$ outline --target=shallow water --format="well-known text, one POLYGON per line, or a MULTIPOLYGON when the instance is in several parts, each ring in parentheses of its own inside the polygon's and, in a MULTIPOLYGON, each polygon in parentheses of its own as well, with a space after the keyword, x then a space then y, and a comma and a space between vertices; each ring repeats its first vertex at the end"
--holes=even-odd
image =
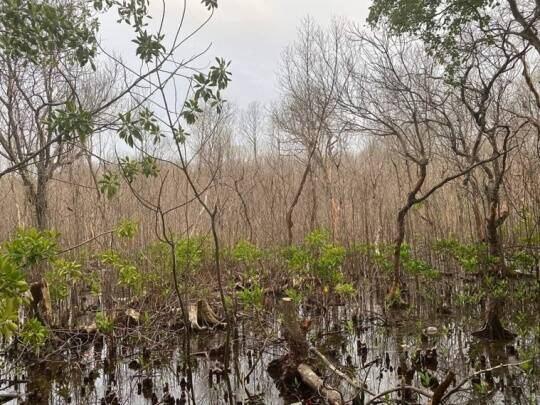
MULTIPOLYGON (((235 404, 289 404, 294 402, 317 403, 314 395, 312 399, 281 393, 267 370, 269 363, 288 352, 280 334, 280 325, 276 315, 269 312, 265 315, 250 316, 241 321, 233 339, 231 368, 228 382, 218 371, 223 368, 221 348, 225 338, 225 331, 204 331, 192 337, 191 355, 187 357, 181 339, 181 332, 175 332, 177 338, 165 343, 139 337, 139 343, 133 348, 106 340, 103 345, 85 345, 58 353, 37 364, 28 365, 22 361, 5 361, 2 378, 6 380, 18 379, 22 382, 8 388, 4 392, 17 392, 23 398, 12 400, 7 404, 112 404, 193 403, 192 398, 199 404, 226 404, 230 394, 234 396, 235 404), (193 387, 191 392, 186 367, 186 357, 191 358, 193 387)), ((486 344, 471 337, 471 331, 481 326, 479 314, 473 309, 455 308, 452 315, 440 315, 428 305, 416 304, 416 310, 398 314, 386 313, 372 301, 331 307, 319 314, 305 308, 300 312, 311 318, 310 341, 334 363, 352 372, 355 378, 366 383, 370 391, 377 393, 399 386, 400 371, 415 362, 418 352, 423 358, 424 369, 441 382, 449 369, 454 371, 458 382, 480 369, 527 360, 539 346, 537 305, 509 307, 507 321, 510 328, 521 333, 514 341, 504 344, 486 344)), ((482 376, 475 389, 469 381, 462 387, 466 390, 452 396, 448 403, 459 404, 475 403, 496 404, 540 404, 539 360, 535 357, 535 369, 526 372, 517 367, 504 367, 482 376)), ((354 391, 322 366, 319 370, 329 385, 340 389, 346 399, 352 399, 354 391)), ((422 388, 422 379, 418 371, 412 380, 415 386, 422 388)), ((421 396, 411 403, 427 403, 421 396)), ((395 393, 388 398, 399 398, 395 393)))

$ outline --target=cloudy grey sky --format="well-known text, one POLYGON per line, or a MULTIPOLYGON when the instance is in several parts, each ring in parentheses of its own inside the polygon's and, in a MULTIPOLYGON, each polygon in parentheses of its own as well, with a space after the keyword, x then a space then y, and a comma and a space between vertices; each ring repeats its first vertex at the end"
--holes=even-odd
MULTIPOLYGON (((370 0, 221 0, 213 18, 205 28, 192 39, 185 52, 194 52, 212 43, 208 56, 219 56, 232 61, 233 80, 227 92, 227 98, 240 106, 244 106, 251 101, 269 102, 277 97, 276 80, 280 56, 284 48, 295 39, 297 29, 302 19, 309 16, 323 26, 329 25, 333 17, 344 17, 363 24, 367 16, 370 0)), ((113 17, 102 22, 102 38, 106 47, 117 52, 123 52, 130 34, 119 27, 113 17)), ((201 5, 199 0, 187 0, 188 8, 186 30, 198 24, 208 16, 207 10, 201 5)), ((182 0, 166 0, 167 8, 166 25, 170 31, 177 25, 181 14, 182 0)), ((161 9, 161 1, 152 0, 151 4, 156 17, 161 9)), ((201 60, 201 68, 206 63, 201 60)))

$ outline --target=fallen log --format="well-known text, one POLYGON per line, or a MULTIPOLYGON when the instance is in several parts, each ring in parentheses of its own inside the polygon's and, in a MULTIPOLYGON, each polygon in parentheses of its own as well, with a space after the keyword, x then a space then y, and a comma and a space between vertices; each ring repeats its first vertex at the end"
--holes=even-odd
POLYGON ((371 395, 376 395, 370 392, 367 388, 365 384, 359 382, 354 380, 346 374, 341 371, 335 366, 320 352, 314 347, 310 347, 310 352, 314 353, 332 372, 344 380, 353 387, 361 391, 363 391, 371 395))
POLYGON ((295 371, 305 385, 312 391, 317 393, 332 405, 343 405, 344 401, 340 392, 333 388, 325 384, 323 380, 319 377, 307 363, 310 350, 306 337, 306 329, 302 327, 298 317, 296 307, 293 301, 289 298, 283 298, 280 303, 279 308, 283 323, 283 335, 287 343, 289 350, 289 355, 285 357, 287 365, 283 369, 283 373, 286 377, 288 370, 295 371))
POLYGON ((319 393, 322 397, 328 401, 330 405, 343 405, 344 403, 342 396, 340 392, 330 387, 325 385, 324 381, 311 369, 311 367, 304 363, 298 364, 297 370, 303 382, 308 386, 315 392, 319 393))

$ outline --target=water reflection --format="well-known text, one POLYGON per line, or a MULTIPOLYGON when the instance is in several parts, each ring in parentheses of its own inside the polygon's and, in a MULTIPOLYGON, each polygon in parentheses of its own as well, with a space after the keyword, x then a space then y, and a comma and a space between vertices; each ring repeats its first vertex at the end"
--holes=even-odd
MULTIPOLYGON (((216 404, 228 404, 232 398, 234 404, 286 404, 302 400, 293 393, 281 392, 267 370, 270 363, 287 352, 280 334, 278 320, 270 317, 264 327, 258 322, 245 320, 233 331, 232 358, 229 370, 225 370, 223 360, 225 335, 223 331, 206 331, 193 336, 188 354, 179 335, 176 340, 158 344, 151 342, 145 345, 143 336, 134 349, 111 340, 90 342, 28 366, 22 361, 6 363, 3 379, 27 381, 10 387, 26 399, 11 400, 8 404, 216 404), (193 374, 190 384, 189 365, 193 374)), ((378 393, 404 384, 427 388, 443 381, 447 371, 452 370, 457 374, 450 403, 521 404, 537 403, 539 387, 538 375, 525 373, 518 368, 497 367, 504 364, 519 362, 523 355, 538 343, 533 333, 523 334, 514 342, 500 345, 482 343, 471 336, 471 321, 463 317, 443 315, 424 310, 406 315, 385 313, 371 302, 362 309, 349 306, 333 306, 317 313, 304 309, 303 314, 311 317, 310 341, 333 362, 354 375, 357 380, 364 381, 372 392, 378 393), (470 381, 457 388, 459 381, 471 376, 470 381), (493 369, 475 376, 477 370, 493 369)), ((319 371, 331 386, 339 387, 346 399, 352 399, 356 393, 327 370, 320 366, 319 371)), ((403 391, 398 398, 414 403, 427 403, 426 399, 411 391, 403 391)))

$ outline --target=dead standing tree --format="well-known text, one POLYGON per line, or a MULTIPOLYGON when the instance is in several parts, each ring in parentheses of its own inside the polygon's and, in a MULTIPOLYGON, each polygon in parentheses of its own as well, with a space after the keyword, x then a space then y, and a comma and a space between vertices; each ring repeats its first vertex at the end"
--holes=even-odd
MULTIPOLYGON (((286 215, 287 241, 290 245, 293 241, 293 212, 302 194, 309 176, 313 174, 315 161, 323 169, 327 183, 327 190, 331 190, 332 177, 328 163, 337 151, 342 134, 334 128, 338 94, 347 75, 341 69, 345 65, 340 63, 340 57, 345 53, 340 49, 343 45, 343 30, 339 23, 335 22, 330 34, 326 33, 311 20, 307 18, 301 26, 298 39, 283 55, 283 72, 280 82, 282 102, 273 112, 274 124, 293 156, 300 157, 304 167, 299 184, 294 193, 286 215)), ((331 191, 326 191, 330 198, 332 227, 336 226, 337 205, 331 191)))

